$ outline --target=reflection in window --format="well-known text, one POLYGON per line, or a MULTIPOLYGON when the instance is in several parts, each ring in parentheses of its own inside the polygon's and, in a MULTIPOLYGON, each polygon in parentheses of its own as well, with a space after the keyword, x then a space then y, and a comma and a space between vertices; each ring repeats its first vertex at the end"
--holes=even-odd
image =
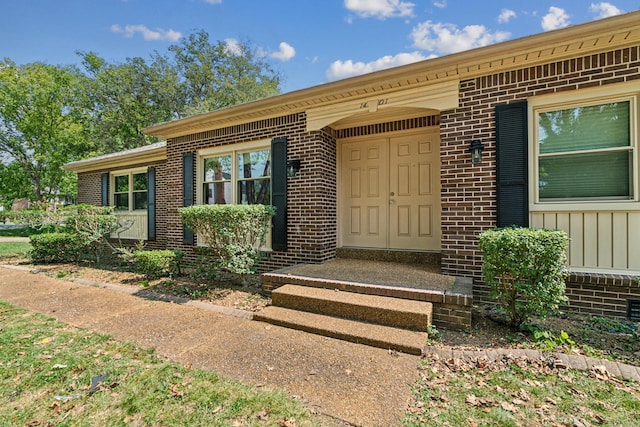
POLYGON ((270 190, 270 150, 252 151, 237 154, 238 172, 238 204, 269 204, 271 199, 270 190))
POLYGON ((143 173, 120 175, 114 177, 114 206, 117 211, 129 211, 132 205, 133 210, 142 210, 147 209, 148 202, 147 199, 147 174, 143 173))
POLYGON ((630 101, 622 101, 609 103, 576 107, 537 113, 538 149, 538 179, 539 199, 543 201, 613 199, 630 199, 633 195, 633 160, 634 150, 631 142, 630 101))
POLYGON ((203 192, 205 204, 225 204, 229 203, 242 204, 271 204, 270 176, 271 170, 270 149, 263 149, 205 158, 203 166, 203 192), (233 191, 235 186, 235 195, 233 191))
POLYGON ((225 204, 231 201, 231 181, 232 159, 230 155, 222 156, 204 159, 204 190, 205 204, 225 204))
POLYGON ((116 176, 114 179, 114 205, 116 210, 129 210, 129 175, 116 176))

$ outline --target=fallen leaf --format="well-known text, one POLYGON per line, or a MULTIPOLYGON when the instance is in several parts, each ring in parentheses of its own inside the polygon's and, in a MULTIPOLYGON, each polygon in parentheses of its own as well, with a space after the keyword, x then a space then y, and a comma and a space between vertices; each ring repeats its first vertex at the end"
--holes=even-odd
POLYGON ((475 420, 471 419, 467 419, 467 423, 469 427, 478 427, 478 423, 475 420))
POLYGON ((170 387, 170 392, 172 397, 176 397, 179 398, 184 396, 184 391, 183 391, 179 389, 177 384, 175 384, 171 383, 169 389, 170 387))
POLYGON ((257 413, 256 416, 258 418, 261 420, 266 421, 268 418, 268 412, 266 411, 261 411, 257 413))
POLYGON ((465 399, 465 403, 470 404, 468 405, 476 406, 478 405, 478 401, 476 396, 472 394, 468 394, 465 399))
POLYGON ((517 412, 517 408, 513 405, 507 402, 502 402, 501 405, 502 409, 503 409, 510 412, 517 412))

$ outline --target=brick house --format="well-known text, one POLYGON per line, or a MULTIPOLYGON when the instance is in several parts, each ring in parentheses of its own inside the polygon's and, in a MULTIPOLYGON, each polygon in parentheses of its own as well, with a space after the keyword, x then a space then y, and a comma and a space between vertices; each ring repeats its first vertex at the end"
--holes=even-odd
POLYGON ((334 258, 339 247, 440 253, 442 273, 474 279, 474 298, 484 300, 488 294, 481 277, 482 257, 476 246, 479 232, 498 226, 516 225, 567 230, 570 236, 569 260, 571 272, 567 291, 573 308, 589 313, 626 318, 640 297, 640 166, 639 127, 640 69, 640 12, 635 12, 300 90, 147 128, 145 133, 167 140, 150 146, 71 163, 66 168, 78 172, 78 202, 116 205, 119 213, 136 224, 120 237, 146 240, 149 247, 178 248, 192 254, 198 240, 183 229, 177 210, 184 205, 207 203, 253 203, 268 199, 278 208, 268 254, 261 267, 265 271, 300 263, 320 263, 334 258), (479 148, 478 157, 472 159, 471 148, 479 148))

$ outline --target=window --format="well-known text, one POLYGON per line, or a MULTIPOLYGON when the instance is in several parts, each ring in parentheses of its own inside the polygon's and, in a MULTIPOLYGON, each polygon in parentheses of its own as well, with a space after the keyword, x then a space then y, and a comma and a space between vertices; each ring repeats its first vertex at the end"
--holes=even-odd
POLYGON ((635 126, 636 102, 634 96, 612 98, 569 103, 560 105, 534 107, 535 152, 537 180, 537 202, 582 202, 628 200, 633 200, 637 191, 637 139, 635 126))
POLYGON ((247 148, 231 152, 217 153, 207 150, 200 154, 200 164, 204 167, 200 176, 202 180, 202 203, 207 204, 271 204, 271 187, 270 183, 271 168, 270 149, 266 147, 247 148))
POLYGON ((113 174, 113 203, 116 211, 120 211, 143 210, 147 209, 147 177, 146 172, 118 172, 113 174))

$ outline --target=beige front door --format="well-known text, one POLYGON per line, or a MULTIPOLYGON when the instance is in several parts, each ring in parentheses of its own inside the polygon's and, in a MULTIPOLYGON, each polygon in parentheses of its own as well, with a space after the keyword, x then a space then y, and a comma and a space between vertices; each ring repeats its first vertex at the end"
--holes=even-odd
POLYGON ((440 195, 439 130, 409 135, 352 141, 345 140, 341 143, 340 192, 341 242, 343 246, 412 250, 440 250, 440 195))

